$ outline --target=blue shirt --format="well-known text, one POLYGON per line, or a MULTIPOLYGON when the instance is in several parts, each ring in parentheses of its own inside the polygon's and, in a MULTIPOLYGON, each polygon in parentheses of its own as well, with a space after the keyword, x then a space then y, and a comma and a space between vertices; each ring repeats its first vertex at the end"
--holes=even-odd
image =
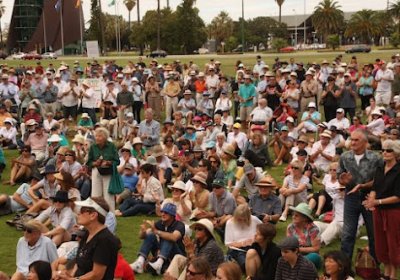
POLYGON ((253 98, 256 97, 256 89, 254 85, 255 84, 251 84, 245 85, 247 84, 241 84, 239 88, 239 96, 241 97, 245 100, 247 100, 248 101, 242 102, 241 101, 240 106, 243 107, 252 107, 253 105, 253 98), (248 100, 250 97, 254 97, 249 100, 248 100))
POLYGON ((138 180, 138 176, 132 175, 133 176, 122 175, 122 180, 125 188, 129 189, 132 192, 136 192, 136 187, 138 180))
MULTIPOLYGON (((315 127, 316 128, 317 126, 318 125, 311 120, 321 120, 321 114, 317 111, 316 111, 311 114, 311 119, 307 120, 306 122, 315 127)), ((309 112, 307 111, 305 111, 302 116, 301 120, 303 120, 307 117, 308 117, 309 112)))

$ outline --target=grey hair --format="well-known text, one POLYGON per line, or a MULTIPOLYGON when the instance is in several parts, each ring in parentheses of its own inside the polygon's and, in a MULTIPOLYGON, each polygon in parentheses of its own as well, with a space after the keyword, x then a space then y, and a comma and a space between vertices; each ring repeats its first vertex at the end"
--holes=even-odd
POLYGON ((366 142, 368 142, 368 136, 366 130, 358 128, 352 132, 353 133, 351 134, 356 133, 362 136, 363 140, 366 142))
POLYGON ((389 140, 391 139, 384 141, 382 144, 382 148, 385 149, 393 149, 394 153, 397 159, 398 158, 400 157, 400 141, 398 140, 389 140))
POLYGON ((221 137, 223 137, 224 141, 226 140, 226 137, 224 132, 221 132, 217 134, 216 137, 216 138, 221 137))
POLYGON ((106 128, 102 127, 98 127, 97 129, 96 127, 95 134, 95 135, 100 134, 102 134, 107 140, 109 137, 109 132, 106 128))

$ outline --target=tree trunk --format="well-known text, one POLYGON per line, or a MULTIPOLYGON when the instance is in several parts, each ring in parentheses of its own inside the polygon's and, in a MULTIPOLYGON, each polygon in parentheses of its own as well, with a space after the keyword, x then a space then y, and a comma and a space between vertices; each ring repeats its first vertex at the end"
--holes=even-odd
MULTIPOLYGON (((138 0, 136 1, 137 13, 137 20, 139 27, 140 25, 140 0, 138 0)), ((140 42, 139 44, 140 56, 144 55, 143 54, 143 46, 140 42)))
POLYGON ((1 16, 0 19, 0 42, 1 46, 0 44, 0 49, 4 50, 3 49, 3 36, 2 31, 1 20, 1 16))
POLYGON ((157 23, 157 50, 160 50, 160 30, 161 26, 159 25, 161 25, 160 12, 160 0, 157 0, 157 16, 158 14, 157 23))
POLYGON ((281 23, 281 5, 279 5, 279 23, 281 23))
POLYGON ((106 49, 105 38, 104 34, 103 21, 104 17, 103 16, 102 9, 101 0, 98 1, 100 15, 99 16, 99 20, 98 18, 99 24, 101 35, 101 43, 102 55, 105 55, 106 53, 106 49))

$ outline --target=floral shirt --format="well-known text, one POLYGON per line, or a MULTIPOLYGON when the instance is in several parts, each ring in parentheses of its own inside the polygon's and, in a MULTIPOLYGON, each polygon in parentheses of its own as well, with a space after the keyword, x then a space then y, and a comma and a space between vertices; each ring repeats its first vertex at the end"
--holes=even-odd
POLYGON ((312 245, 312 241, 318 238, 319 238, 320 233, 319 228, 313 223, 308 223, 304 229, 297 228, 293 223, 288 226, 287 231, 287 236, 290 237, 295 237, 299 240, 300 247, 311 247, 312 245))

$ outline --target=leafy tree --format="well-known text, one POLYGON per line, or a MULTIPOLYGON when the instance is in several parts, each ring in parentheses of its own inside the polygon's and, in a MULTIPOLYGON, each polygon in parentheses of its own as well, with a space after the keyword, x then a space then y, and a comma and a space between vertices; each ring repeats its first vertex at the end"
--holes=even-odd
MULTIPOLYGON (((90 27, 89 25, 89 29, 86 30, 86 39, 89 40, 98 40, 99 42, 99 46, 103 47, 104 45, 102 40, 103 38, 103 34, 101 26, 102 26, 102 20, 104 23, 104 15, 101 11, 98 0, 91 0, 91 17, 89 21, 90 27)), ((106 50, 102 50, 103 52, 106 50)))
MULTIPOLYGON (((116 17, 115 15, 111 15, 106 13, 105 15, 104 13, 104 33, 106 45, 107 49, 116 49, 117 46, 116 43, 117 42, 116 37, 115 27, 116 17)), ((130 32, 128 22, 125 21, 122 16, 118 16, 118 19, 120 26, 121 47, 130 45, 129 38, 129 34, 130 32)))
POLYGON ((176 11, 173 15, 175 20, 176 31, 179 35, 180 41, 179 39, 181 49, 184 54, 193 53, 193 51, 201 47, 203 43, 207 40, 207 34, 205 30, 205 25, 202 19, 200 18, 198 9, 194 7, 194 0, 183 0, 183 2, 177 7, 176 11))
POLYGON ((279 7, 279 23, 281 23, 281 12, 282 6, 284 2, 284 0, 275 0, 279 7))
POLYGON ((390 37, 390 42, 393 47, 397 48, 400 44, 400 34, 397 32, 393 33, 392 33, 390 37))
POLYGON ((339 35, 335 34, 331 35, 328 35, 327 37, 327 41, 326 41, 328 46, 330 46, 334 51, 340 44, 340 40, 339 35))
POLYGON ((273 49, 274 49, 278 52, 280 52, 280 49, 286 47, 288 43, 287 44, 287 40, 283 38, 273 38, 272 42, 271 44, 273 49))
POLYGON ((284 23, 280 23, 274 19, 270 17, 256 17, 256 18, 248 20, 246 25, 247 34, 246 41, 252 44, 257 45, 261 43, 267 44, 266 43, 270 34, 274 37, 281 38, 288 38, 287 25, 284 23))
POLYGON ((226 41, 233 33, 234 24, 232 19, 227 12, 223 11, 221 11, 211 22, 207 29, 209 32, 210 38, 215 38, 217 45, 218 46, 219 46, 221 42, 226 41))
POLYGON ((344 18, 343 11, 339 9, 341 8, 337 1, 333 0, 322 0, 315 8, 314 12, 312 16, 312 23, 315 29, 319 33, 323 35, 324 40, 326 40, 328 35, 331 34, 337 33, 340 29, 344 22, 344 18))
POLYGON ((396 21, 397 25, 397 32, 399 32, 400 34, 400 0, 397 0, 397 2, 391 3, 388 11, 390 16, 394 17, 396 21))
POLYGON ((131 12, 136 4, 135 0, 124 0, 123 2, 126 7, 128 11, 128 16, 129 28, 131 28, 131 12))
POLYGON ((371 43, 372 38, 378 37, 384 34, 385 30, 387 26, 387 17, 385 18, 382 12, 364 9, 364 10, 359 11, 352 15, 348 23, 347 28, 345 32, 345 37, 351 37, 355 36, 360 38, 362 42, 367 43, 371 43))

